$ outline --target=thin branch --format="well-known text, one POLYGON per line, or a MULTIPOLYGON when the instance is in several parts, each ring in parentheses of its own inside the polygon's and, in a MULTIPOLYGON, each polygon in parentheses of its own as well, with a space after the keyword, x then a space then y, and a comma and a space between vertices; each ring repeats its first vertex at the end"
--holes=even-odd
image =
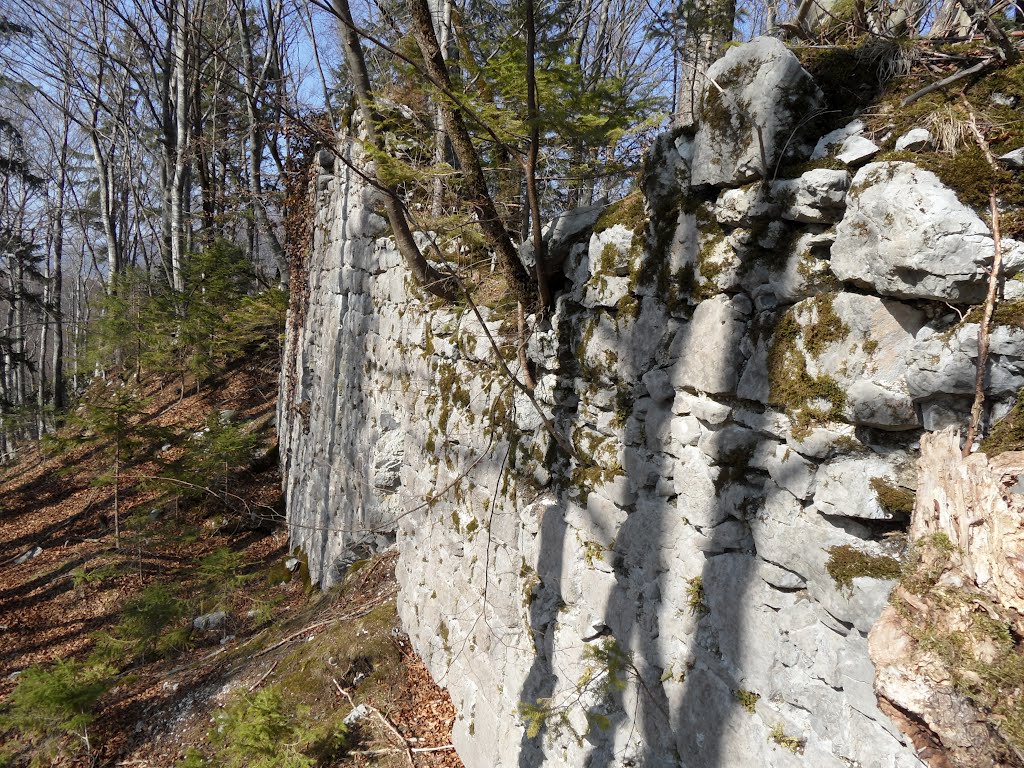
POLYGON ((974 74, 980 74, 991 68, 994 68, 997 60, 994 58, 988 58, 964 70, 962 70, 942 80, 932 83, 909 95, 901 101, 901 107, 906 107, 922 97, 928 94, 946 87, 974 74))

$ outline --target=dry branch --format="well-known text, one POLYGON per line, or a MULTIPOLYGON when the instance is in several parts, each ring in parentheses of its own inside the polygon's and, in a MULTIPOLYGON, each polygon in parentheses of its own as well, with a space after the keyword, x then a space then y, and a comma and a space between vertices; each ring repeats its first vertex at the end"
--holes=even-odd
MULTIPOLYGON (((999 213, 995 189, 990 190, 989 198, 992 221, 994 248, 993 261, 989 276, 988 288, 978 335, 978 354, 975 381, 975 395, 971 411, 969 426, 962 453, 966 458, 970 453, 979 428, 985 397, 985 374, 990 345, 990 333, 989 328, 998 298, 997 294, 1002 260, 999 213)), ((966 96, 962 96, 968 115, 968 122, 975 139, 993 170, 998 171, 998 164, 978 124, 970 104, 966 96)))

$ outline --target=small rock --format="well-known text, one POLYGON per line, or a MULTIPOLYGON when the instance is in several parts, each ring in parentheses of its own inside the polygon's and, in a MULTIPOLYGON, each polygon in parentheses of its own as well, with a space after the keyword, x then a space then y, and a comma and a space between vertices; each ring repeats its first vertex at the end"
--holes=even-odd
POLYGON ((844 140, 836 157, 839 161, 855 167, 862 165, 868 162, 880 151, 880 147, 868 139, 862 136, 852 136, 844 140))
POLYGON ((897 151, 919 151, 927 149, 931 145, 932 139, 931 135, 928 130, 921 128, 916 128, 907 132, 897 140, 895 147, 897 151))
POLYGON ((216 629, 222 626, 226 619, 226 613, 223 611, 217 611, 212 613, 196 617, 193 621, 193 628, 199 631, 208 631, 216 629))
POLYGON ((295 573, 299 568, 301 563, 299 559, 295 557, 289 557, 284 563, 285 568, 290 572, 295 573))
POLYGON ((1013 169, 1018 170, 1024 169, 1024 146, 999 157, 999 161, 1005 165, 1013 169))
POLYGON ((1010 94, 1006 94, 995 92, 990 95, 989 100, 993 105, 1011 108, 1016 108, 1020 100, 1018 95, 1010 94))
POLYGON ((865 128, 865 124, 861 120, 856 120, 844 127, 833 131, 825 135, 819 139, 811 155, 811 161, 823 159, 829 155, 831 150, 840 145, 849 137, 861 134, 865 128))
POLYGON ((366 705, 361 704, 352 709, 351 711, 343 720, 343 724, 346 726, 351 726, 356 724, 370 715, 370 711, 366 705))
POLYGON ((15 561, 15 564, 22 564, 40 555, 43 551, 42 547, 37 545, 32 547, 19 556, 15 561))

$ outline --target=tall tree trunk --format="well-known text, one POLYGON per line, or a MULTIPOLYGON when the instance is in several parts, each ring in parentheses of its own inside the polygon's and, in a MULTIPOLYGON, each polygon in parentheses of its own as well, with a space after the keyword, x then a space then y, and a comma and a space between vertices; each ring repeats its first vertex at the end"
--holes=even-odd
MULTIPOLYGON (((473 209, 484 236, 497 255, 498 262, 516 298, 529 305, 533 303, 534 286, 498 214, 487 185, 480 160, 460 109, 443 94, 439 94, 439 104, 447 133, 464 179, 464 189, 468 204, 473 209)), ((409 4, 414 34, 424 60, 423 65, 427 76, 444 90, 450 93, 452 84, 434 31, 427 0, 412 0, 409 4)))
POLYGON ((268 30, 267 51, 258 72, 253 54, 251 33, 246 15, 245 2, 236 3, 236 25, 242 52, 242 65, 241 72, 245 91, 248 143, 248 187, 255 223, 263 233, 273 259, 277 267, 282 284, 287 285, 289 273, 284 249, 266 210, 262 184, 262 168, 264 141, 258 109, 260 99, 266 92, 269 71, 274 61, 274 52, 279 24, 272 20, 277 16, 279 8, 268 4, 268 30))
POLYGON ((673 124, 677 126, 689 126, 695 123, 699 109, 700 99, 706 85, 705 74, 708 68, 721 54, 724 45, 732 39, 735 19, 735 0, 695 0, 692 6, 688 6, 683 19, 680 43, 677 52, 679 59, 679 75, 677 87, 676 108, 673 124))
POLYGON ((189 63, 187 26, 189 13, 188 0, 176 0, 173 20, 172 37, 173 71, 173 95, 175 126, 175 149, 173 171, 170 189, 170 251, 172 286, 178 293, 184 289, 183 269, 187 245, 185 235, 185 203, 184 198, 187 193, 186 183, 188 175, 188 156, 190 135, 189 124, 189 93, 187 70, 189 63))
MULTIPOLYGON (((431 0, 432 7, 431 11, 442 56, 447 64, 450 56, 450 47, 452 4, 452 0, 431 0), (440 1, 440 7, 436 6, 440 1)), ((447 140, 444 128, 444 121, 439 102, 434 108, 434 148, 433 161, 435 166, 440 166, 446 160, 447 140)), ((439 218, 443 213, 443 199, 444 183, 441 175, 436 175, 433 181, 431 208, 432 217, 439 218)))

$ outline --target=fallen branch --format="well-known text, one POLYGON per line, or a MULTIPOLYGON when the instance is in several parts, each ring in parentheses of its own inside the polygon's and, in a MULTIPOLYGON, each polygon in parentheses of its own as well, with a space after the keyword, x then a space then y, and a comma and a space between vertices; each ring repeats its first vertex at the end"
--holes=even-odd
MULTIPOLYGON (((978 333, 978 354, 975 381, 975 395, 971 411, 969 426, 962 454, 965 458, 969 455, 979 430, 985 395, 985 374, 990 345, 990 335, 989 328, 998 298, 998 288, 1002 259, 999 211, 994 186, 990 191, 989 199, 992 221, 994 248, 993 264, 990 271, 986 298, 978 333)), ((962 95, 968 114, 968 122, 978 144, 993 170, 999 172, 998 164, 977 122, 969 101, 962 95)))
POLYGON ((313 630, 329 625, 333 624, 340 620, 340 617, 317 622, 289 635, 264 649, 253 654, 252 658, 258 658, 313 630))
POLYGON ((960 71, 942 80, 933 83, 915 92, 904 98, 901 102, 901 107, 906 107, 925 95, 949 86, 965 78, 975 74, 979 74, 990 68, 994 68, 996 62, 996 58, 988 58, 971 67, 960 71))
MULTIPOLYGON (((377 717, 388 731, 402 744, 403 749, 370 750, 359 752, 352 752, 348 754, 365 754, 363 755, 405 753, 411 766, 415 768, 415 761, 412 752, 420 752, 439 751, 445 748, 412 748, 408 742, 378 709, 368 703, 364 702, 361 706, 363 706, 377 717)), ((355 706, 353 698, 339 683, 336 678, 331 678, 332 682, 340 694, 345 697, 354 710, 355 706)))
POLYGON ((415 768, 415 760, 413 756, 413 751, 407 740, 401 734, 380 711, 371 705, 363 703, 372 713, 374 713, 384 726, 388 730, 398 739, 403 746, 411 768, 415 768))
POLYGON ((280 660, 275 660, 267 670, 253 685, 248 688, 248 692, 251 693, 255 691, 270 675, 274 671, 280 660))
MULTIPOLYGON (((360 750, 353 750, 345 753, 349 755, 372 756, 380 756, 390 754, 398 754, 404 750, 396 748, 382 748, 384 749, 360 750)), ((452 751, 455 749, 453 745, 449 744, 435 747, 412 747, 409 751, 416 754, 429 753, 433 753, 445 751, 452 751)))

